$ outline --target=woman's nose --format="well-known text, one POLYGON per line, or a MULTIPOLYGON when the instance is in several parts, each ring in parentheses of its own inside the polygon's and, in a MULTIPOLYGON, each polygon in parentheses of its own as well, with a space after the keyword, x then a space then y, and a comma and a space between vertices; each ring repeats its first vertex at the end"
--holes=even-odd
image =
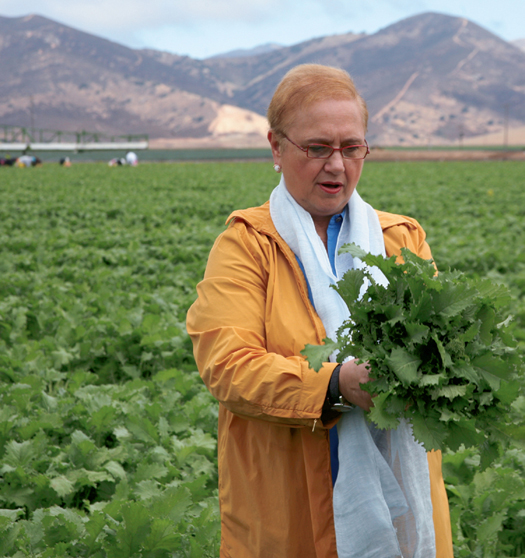
POLYGON ((344 160, 341 151, 334 151, 330 157, 326 159, 325 168, 327 172, 338 173, 344 171, 345 166, 344 165, 344 160))

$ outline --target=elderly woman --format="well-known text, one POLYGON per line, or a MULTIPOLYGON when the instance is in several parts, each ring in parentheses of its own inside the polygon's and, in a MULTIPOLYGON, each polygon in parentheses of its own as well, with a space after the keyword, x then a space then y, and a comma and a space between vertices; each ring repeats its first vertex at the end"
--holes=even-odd
POLYGON ((204 279, 198 286, 198 297, 188 314, 187 324, 200 374, 211 393, 220 402, 218 439, 219 489, 222 530, 221 558, 327 558, 452 557, 449 511, 441 470, 440 452, 426 453, 413 438, 408 424, 388 433, 374 430, 363 417, 374 401, 360 386, 369 380, 367 364, 327 362, 317 374, 300 354, 306 344, 320 344, 327 335, 331 337, 346 316, 337 292, 329 287, 358 262, 337 252, 344 243, 355 242, 366 250, 391 256, 405 247, 425 258, 432 257, 421 226, 412 218, 375 211, 355 192, 369 148, 365 139, 368 113, 364 102, 346 71, 318 65, 301 65, 289 71, 278 86, 268 109, 270 143, 276 172, 283 172, 280 182, 265 205, 232 213, 228 229, 218 237, 210 254, 204 279))

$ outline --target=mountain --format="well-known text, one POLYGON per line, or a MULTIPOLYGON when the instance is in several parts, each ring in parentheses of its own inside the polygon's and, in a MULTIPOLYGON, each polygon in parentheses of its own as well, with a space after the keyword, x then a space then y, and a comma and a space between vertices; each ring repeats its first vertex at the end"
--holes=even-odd
POLYGON ((249 59, 238 59, 234 61, 208 61, 209 64, 222 64, 222 72, 229 77, 232 68, 245 73, 232 93, 232 103, 263 114, 275 87, 286 71, 297 64, 312 62, 339 66, 349 71, 368 104, 370 113, 369 137, 373 142, 385 144, 443 142, 496 131, 504 125, 505 106, 509 107, 509 125, 516 126, 525 124, 525 53, 468 20, 434 13, 426 13, 406 19, 385 28, 372 35, 354 36, 348 42, 331 42, 326 38, 308 42, 249 59))
POLYGON ((261 45, 257 46, 250 49, 237 49, 213 56, 209 58, 235 58, 240 57, 253 56, 261 54, 265 54, 269 52, 283 48, 283 45, 275 43, 268 43, 261 45))
POLYGON ((276 86, 286 71, 297 64, 314 62, 342 67, 351 74, 368 104, 370 113, 369 138, 375 144, 425 144, 444 143, 502 130, 508 114, 509 127, 525 126, 525 52, 465 19, 433 13, 424 13, 401 21, 370 35, 351 33, 317 38, 288 47, 240 53, 232 57, 230 53, 202 60, 149 49, 135 50, 37 16, 0 19, 0 123, 58 129, 99 131, 114 134, 147 133, 153 138, 227 138, 245 145, 263 142, 266 125, 264 114, 276 86))
POLYGON ((523 39, 519 39, 512 41, 511 40, 511 44, 525 51, 525 38, 521 38, 523 39))
POLYGON ((207 79, 208 69, 199 62, 188 58, 150 50, 135 50, 35 15, 21 18, 0 18, 0 124, 28 126, 33 122, 35 127, 74 131, 83 129, 111 134, 147 133, 154 137, 201 137, 209 134, 208 128, 217 117, 222 105, 223 96, 215 82, 207 79))

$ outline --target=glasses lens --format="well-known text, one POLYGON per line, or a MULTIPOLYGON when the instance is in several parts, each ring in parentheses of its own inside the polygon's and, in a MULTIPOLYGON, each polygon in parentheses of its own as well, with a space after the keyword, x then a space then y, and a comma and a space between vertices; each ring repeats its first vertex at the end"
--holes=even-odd
POLYGON ((342 154, 344 158, 355 159, 360 159, 365 157, 367 153, 367 147, 363 145, 357 145, 355 146, 348 146, 342 150, 342 154))
POLYGON ((307 156, 311 158, 328 158, 333 153, 333 149, 329 146, 318 144, 307 145, 307 156))

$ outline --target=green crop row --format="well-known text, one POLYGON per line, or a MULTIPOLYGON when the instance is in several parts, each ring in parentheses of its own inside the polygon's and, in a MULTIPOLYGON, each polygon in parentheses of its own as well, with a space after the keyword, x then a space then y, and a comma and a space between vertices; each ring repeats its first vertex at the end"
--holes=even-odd
MULTIPOLYGON (((217 406, 198 377, 184 323, 186 312, 195 297, 195 286, 202 277, 209 249, 231 211, 265 202, 278 180, 269 163, 205 163, 110 168, 103 164, 0 169, 0 480, 0 556, 125 558, 218 556, 220 532, 217 495, 216 435, 217 406)), ((488 277, 506 283, 512 292, 513 333, 525 347, 525 232, 522 225, 525 211, 524 164, 520 163, 367 163, 358 190, 376 208, 417 217, 425 229, 439 269, 458 268, 473 277, 488 277)), ((456 557, 525 556, 525 450, 516 446, 482 472, 477 451, 464 450, 444 456, 444 471, 450 499, 456 557)), ((514 408, 517 417, 525 417, 525 400, 521 396, 514 408)))

